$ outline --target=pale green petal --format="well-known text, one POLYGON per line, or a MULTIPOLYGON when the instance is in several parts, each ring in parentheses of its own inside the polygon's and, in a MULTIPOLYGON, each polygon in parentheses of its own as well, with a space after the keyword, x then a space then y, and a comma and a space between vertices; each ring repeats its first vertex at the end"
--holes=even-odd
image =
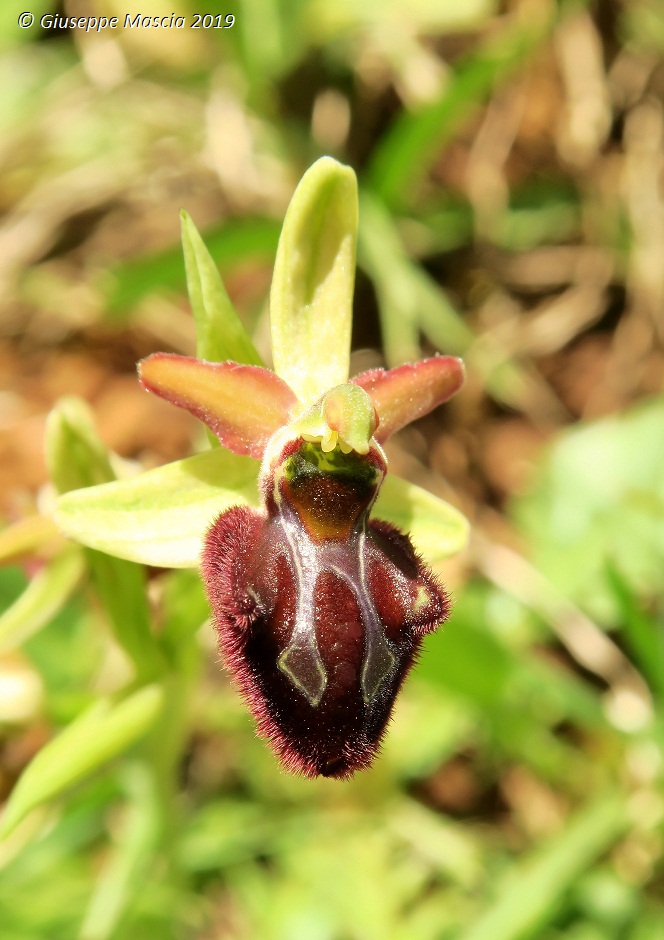
POLYGON ((273 356, 276 373, 287 382, 304 405, 311 405, 328 389, 346 382, 348 378, 356 249, 358 204, 356 177, 353 170, 327 156, 317 161, 304 175, 294 194, 286 214, 277 252, 270 299, 273 356))
POLYGON ((118 756, 147 732, 158 716, 163 704, 164 690, 158 684, 145 687, 117 704, 107 700, 98 701, 41 750, 27 767, 13 791, 6 807, 0 828, 0 836, 4 837, 34 808, 60 795, 70 787, 86 778, 110 760, 118 756))
POLYGON ((203 538, 208 527, 221 511, 235 505, 259 505, 257 485, 259 462, 251 458, 237 456, 220 448, 142 474, 133 479, 75 491, 60 497, 56 509, 55 520, 65 534, 90 547, 130 560, 161 567, 194 567, 198 564, 203 538))
POLYGON ((464 516, 454 507, 425 490, 400 478, 388 474, 382 487, 372 516, 392 523, 411 536, 414 545, 428 563, 432 564, 456 554, 465 547, 470 526, 464 516))

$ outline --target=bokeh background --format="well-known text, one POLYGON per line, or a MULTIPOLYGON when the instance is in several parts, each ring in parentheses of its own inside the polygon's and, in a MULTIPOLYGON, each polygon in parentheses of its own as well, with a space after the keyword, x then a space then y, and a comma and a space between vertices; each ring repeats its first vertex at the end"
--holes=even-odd
POLYGON ((194 572, 149 572, 146 588, 157 630, 178 638, 183 682, 174 687, 162 782, 169 795, 155 794, 144 766, 148 745, 138 745, 28 817, 0 847, 0 934, 4 940, 190 940, 518 940, 660 940, 664 935, 663 802, 664 588, 664 9, 658 0, 383 0, 237 0, 223 8, 208 0, 73 0, 56 7, 47 0, 10 0, 0 11, 0 511, 5 528, 0 577, 0 797, 4 799, 38 750, 100 697, 122 688, 132 675, 112 636, 113 609, 47 526, 54 495, 44 456, 45 415, 63 395, 83 398, 119 472, 130 473, 188 455, 206 444, 197 422, 138 389, 135 360, 158 349, 193 354, 195 340, 179 243, 179 210, 186 207, 206 239, 237 308, 264 356, 269 356, 267 297, 280 221, 301 173, 323 153, 355 167, 362 192, 356 303, 353 370, 406 361, 437 351, 465 356, 468 384, 451 403, 397 436, 387 450, 393 469, 460 507, 473 523, 469 550, 438 568, 457 599, 452 620, 430 641, 399 702, 380 760, 352 782, 304 781, 281 773, 217 663, 205 602, 194 572), (69 15, 185 15, 187 29, 120 28, 96 34, 37 25, 42 13, 69 15), (235 17, 230 28, 191 29, 194 13, 235 17), (27 8, 37 16, 32 28, 19 29, 16 16, 27 8))

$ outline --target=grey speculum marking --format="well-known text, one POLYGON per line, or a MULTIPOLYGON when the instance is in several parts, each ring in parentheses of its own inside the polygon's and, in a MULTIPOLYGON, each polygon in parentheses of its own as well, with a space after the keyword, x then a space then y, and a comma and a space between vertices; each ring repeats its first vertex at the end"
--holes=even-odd
POLYGON ((313 544, 299 521, 288 513, 280 521, 287 541, 297 592, 295 623, 289 644, 278 659, 278 666, 314 707, 318 705, 324 693, 327 682, 326 672, 318 647, 315 628, 315 586, 322 572, 332 572, 348 585, 357 603, 364 628, 365 648, 361 679, 362 696, 365 703, 370 703, 394 668, 396 659, 385 637, 385 633, 368 588, 364 566, 364 551, 365 531, 353 533, 348 542, 337 543, 333 541, 313 544))

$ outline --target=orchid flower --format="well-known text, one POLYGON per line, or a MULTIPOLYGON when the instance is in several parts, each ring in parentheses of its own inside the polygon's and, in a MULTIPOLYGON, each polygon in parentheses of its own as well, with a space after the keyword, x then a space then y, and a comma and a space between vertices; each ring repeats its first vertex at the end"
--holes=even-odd
POLYGON ((372 763, 399 689, 427 634, 448 618, 448 594, 418 551, 434 561, 460 550, 466 537, 465 519, 450 506, 410 484, 389 478, 383 444, 392 434, 447 400, 463 383, 462 361, 441 355, 388 370, 374 369, 348 379, 357 222, 357 189, 354 171, 327 157, 317 161, 303 177, 288 208, 278 248, 270 299, 274 372, 265 367, 230 304, 215 268, 189 217, 183 217, 183 237, 189 289, 197 325, 199 359, 157 352, 138 364, 142 387, 201 418, 222 446, 135 478, 69 493, 60 498, 56 518, 65 533, 94 548, 157 566, 200 565, 223 660, 255 719, 259 734, 268 740, 286 768, 310 776, 346 777, 372 763), (398 526, 411 526, 417 550, 398 526))

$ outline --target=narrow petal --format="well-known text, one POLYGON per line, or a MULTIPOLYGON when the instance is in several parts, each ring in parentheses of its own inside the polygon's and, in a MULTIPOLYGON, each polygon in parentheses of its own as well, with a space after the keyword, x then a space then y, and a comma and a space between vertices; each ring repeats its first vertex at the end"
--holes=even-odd
POLYGON ((380 442, 384 442, 394 433, 411 422, 425 415, 450 398, 462 385, 464 378, 464 368, 461 359, 448 356, 437 356, 412 364, 404 364, 388 371, 381 369, 370 370, 352 378, 351 382, 365 389, 374 402, 380 421, 375 437, 380 442))
POLYGON ((186 409, 206 423, 223 445, 236 454, 260 458, 267 441, 277 429, 287 423, 296 400, 292 391, 276 374, 260 367, 240 364, 233 362, 213 363, 193 358, 161 353, 157 353, 139 362, 139 373, 143 387, 176 405, 186 409))
POLYGON ((358 213, 357 181, 353 170, 329 157, 322 157, 308 170, 297 187, 287 211, 276 257, 270 300, 273 357, 276 371, 288 384, 305 405, 312 405, 327 389, 346 382, 348 378, 358 213))
POLYGON ((132 479, 74 491, 59 498, 56 506, 55 521, 65 534, 87 546, 129 560, 160 567, 195 567, 198 563, 206 530, 220 512, 232 506, 258 504, 257 478, 259 464, 250 458, 237 456, 219 448, 148 472, 132 479))

